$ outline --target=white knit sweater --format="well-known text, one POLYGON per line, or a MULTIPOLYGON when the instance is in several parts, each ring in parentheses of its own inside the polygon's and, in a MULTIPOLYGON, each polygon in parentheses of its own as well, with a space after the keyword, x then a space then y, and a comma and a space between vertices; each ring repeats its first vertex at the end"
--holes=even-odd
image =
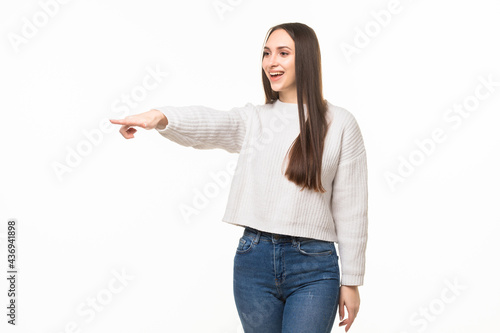
POLYGON ((209 149, 220 148, 232 153, 240 153, 232 181, 227 206, 222 221, 241 226, 247 226, 266 232, 337 242, 342 271, 341 285, 363 285, 368 222, 367 163, 363 139, 358 125, 353 115, 345 109, 328 103, 328 117, 329 127, 325 141, 322 166, 321 181, 326 193, 321 193, 300 187, 283 176, 286 169, 285 156, 291 144, 300 132, 298 105, 277 100, 274 104, 254 105, 250 103, 227 111, 217 110, 202 106, 190 106, 178 107, 166 106, 157 108, 168 118, 167 128, 157 131, 163 136, 181 145, 198 149, 209 149))

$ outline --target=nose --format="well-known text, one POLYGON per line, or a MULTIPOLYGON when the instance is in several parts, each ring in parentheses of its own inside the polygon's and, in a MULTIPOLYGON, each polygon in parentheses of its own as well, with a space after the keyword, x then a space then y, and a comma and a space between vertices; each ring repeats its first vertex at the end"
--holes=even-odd
POLYGON ((277 58, 276 54, 272 54, 270 58, 270 62, 268 63, 272 66, 270 67, 273 67, 277 65, 277 58))
POLYGON ((277 67, 278 65, 277 57, 274 55, 270 55, 267 59, 267 68, 270 69, 277 67))

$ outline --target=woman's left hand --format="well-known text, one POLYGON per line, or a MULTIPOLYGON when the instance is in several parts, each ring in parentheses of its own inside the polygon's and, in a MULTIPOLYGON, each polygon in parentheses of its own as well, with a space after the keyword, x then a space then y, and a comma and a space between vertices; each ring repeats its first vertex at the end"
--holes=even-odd
POLYGON ((360 297, 359 293, 358 286, 353 286, 343 285, 340 287, 339 306, 339 314, 341 322, 340 321, 339 326, 347 325, 345 329, 345 333, 349 330, 353 322, 356 317, 359 310, 360 304, 360 297), (344 306, 347 308, 348 318, 343 320, 344 316, 344 306))

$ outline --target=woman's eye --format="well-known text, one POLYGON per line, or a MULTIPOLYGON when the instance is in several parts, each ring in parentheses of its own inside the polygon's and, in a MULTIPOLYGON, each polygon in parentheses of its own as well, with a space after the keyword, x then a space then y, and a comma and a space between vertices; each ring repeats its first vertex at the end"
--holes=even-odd
POLYGON ((281 52, 281 54, 288 55, 288 53, 286 52, 281 52))

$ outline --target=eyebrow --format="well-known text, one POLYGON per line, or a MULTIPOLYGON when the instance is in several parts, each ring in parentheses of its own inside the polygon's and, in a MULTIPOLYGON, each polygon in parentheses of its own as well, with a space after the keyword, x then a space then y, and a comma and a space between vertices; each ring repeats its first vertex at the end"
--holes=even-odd
MULTIPOLYGON (((287 46, 280 46, 276 48, 279 49, 284 49, 286 48, 290 50, 292 49, 287 46)), ((265 45, 264 49, 270 50, 270 48, 266 46, 265 45)))

